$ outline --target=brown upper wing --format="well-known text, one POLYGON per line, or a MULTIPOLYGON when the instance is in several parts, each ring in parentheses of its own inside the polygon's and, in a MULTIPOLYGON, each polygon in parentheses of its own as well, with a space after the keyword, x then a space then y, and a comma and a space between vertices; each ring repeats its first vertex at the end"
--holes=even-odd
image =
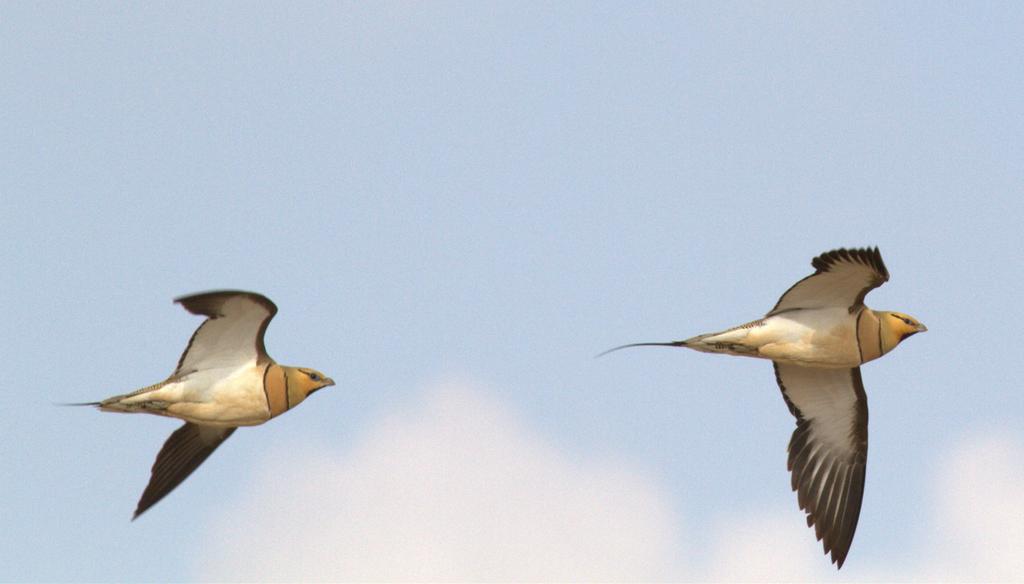
POLYGON ((190 312, 208 317, 193 334, 179 361, 174 376, 183 375, 198 370, 222 367, 235 367, 250 361, 265 362, 270 360, 266 353, 264 338, 266 327, 278 309, 268 298, 256 293, 239 291, 214 291, 177 298, 175 302, 179 303, 190 312))
POLYGON ((788 461, 792 487, 798 494, 798 504, 807 514, 808 526, 814 526, 817 539, 822 541, 825 553, 831 553, 832 561, 841 567, 849 551, 859 518, 865 482, 868 410, 859 368, 847 369, 809 368, 775 362, 777 380, 786 402, 798 423, 790 441, 788 461))
POLYGON ((812 266, 816 269, 815 273, 799 281, 783 294, 768 316, 795 309, 838 307, 848 307, 852 312, 863 304, 864 297, 871 290, 881 285, 890 278, 877 247, 863 249, 838 249, 820 255, 812 260, 812 266))
POLYGON ((186 423, 173 433, 165 443, 158 454, 151 471, 151 478, 138 503, 133 516, 133 520, 162 499, 182 482, 225 440, 234 432, 236 428, 222 428, 186 423))

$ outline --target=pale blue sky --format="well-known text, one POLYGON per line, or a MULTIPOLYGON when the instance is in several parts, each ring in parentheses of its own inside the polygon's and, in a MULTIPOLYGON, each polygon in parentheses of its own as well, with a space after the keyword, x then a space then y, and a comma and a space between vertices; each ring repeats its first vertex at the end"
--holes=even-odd
MULTIPOLYGON (((238 498, 258 499, 265 454, 314 451, 341 462, 393 412, 414 407, 433 386, 456 380, 511 413, 532 437, 567 459, 616 460, 663 491, 684 534, 674 578, 710 578, 709 535, 726 522, 768 509, 798 532, 818 578, 918 577, 936 562, 944 515, 936 509, 935 479, 964 441, 996 436, 1019 455, 1024 447, 1020 349, 1024 197, 1024 9, 1013 3, 507 3, 421 3, 225 4, 4 3, 0 8, 0 210, 2 333, 0 529, 0 580, 190 580, 210 577, 208 546, 217 525, 242 525, 256 541, 277 542, 279 535, 231 505, 238 498), (834 247, 879 245, 893 279, 866 299, 871 307, 909 312, 931 329, 863 370, 870 406, 870 451, 863 514, 846 567, 835 577, 789 490, 784 451, 793 426, 767 362, 655 349, 592 357, 622 342, 680 339, 759 317, 796 280, 810 273, 809 259, 834 247), (224 287, 262 291, 281 308, 267 333, 267 349, 279 362, 321 368, 339 384, 266 427, 240 431, 180 488, 135 523, 128 522, 154 456, 176 423, 148 416, 119 416, 51 404, 99 399, 158 381, 170 372, 198 320, 170 302, 177 295, 224 287)), ((1024 491, 1023 458, 1004 481, 1013 494, 1024 491)), ((1008 538, 997 518, 985 535, 999 546, 1008 538)))

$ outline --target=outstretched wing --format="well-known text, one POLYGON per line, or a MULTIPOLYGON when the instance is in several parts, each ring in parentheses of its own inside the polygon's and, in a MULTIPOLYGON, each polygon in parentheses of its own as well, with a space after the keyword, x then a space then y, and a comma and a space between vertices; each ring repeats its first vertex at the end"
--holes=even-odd
POLYGON ((890 278, 877 247, 860 249, 838 249, 820 255, 812 260, 812 266, 816 269, 815 273, 799 281, 783 294, 768 316, 795 309, 802 309, 836 307, 849 307, 852 312, 863 305, 864 296, 871 290, 880 286, 890 278))
POLYGON ((832 562, 841 567, 850 548, 859 518, 865 481, 868 409, 859 369, 810 368, 774 362, 776 377, 786 402, 797 421, 797 427, 790 440, 788 462, 793 490, 797 491, 799 507, 807 513, 808 526, 814 526, 817 539, 822 541, 825 553, 831 553, 832 562))
POLYGON ((189 312, 208 317, 193 334, 181 358, 173 376, 183 375, 199 370, 223 367, 235 367, 254 360, 261 363, 269 361, 264 344, 264 335, 267 325, 277 311, 276 305, 261 294, 239 291, 214 291, 177 298, 174 302, 182 304, 189 312))
POLYGON ((192 423, 186 423, 171 435, 160 450, 152 468, 150 480, 139 501, 133 516, 133 520, 162 499, 182 482, 225 440, 237 429, 197 425, 192 423))

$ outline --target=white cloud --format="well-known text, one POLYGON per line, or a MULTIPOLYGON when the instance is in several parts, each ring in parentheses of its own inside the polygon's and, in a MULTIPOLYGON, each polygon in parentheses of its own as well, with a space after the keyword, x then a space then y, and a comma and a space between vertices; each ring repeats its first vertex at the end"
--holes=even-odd
POLYGON ((921 572, 926 579, 973 581, 1024 581, 1024 445, 1008 433, 978 435, 965 438, 943 460, 936 478, 935 509, 927 555, 929 567, 921 572))
MULTIPOLYGON (((851 572, 836 574, 796 508, 731 509, 713 516, 686 547, 675 499, 643 472, 622 461, 577 459, 525 426, 512 411, 488 393, 460 383, 432 388, 417 402, 381 420, 345 452, 293 453, 284 445, 269 454, 243 499, 228 507, 205 537, 206 554, 196 564, 203 580, 290 581, 344 580, 405 581, 635 581, 639 580, 782 581, 844 580, 851 572)), ((1024 444, 1009 434, 966 437, 938 461, 928 529, 911 556, 920 558, 905 570, 886 564, 886 558, 856 557, 860 577, 909 580, 1013 580, 1024 576, 1024 444)))
POLYGON ((325 453, 298 459, 283 451, 267 455, 271 463, 248 492, 253 493, 226 511, 208 537, 208 554, 200 563, 203 579, 224 580, 645 580, 680 577, 680 523, 669 496, 641 473, 618 462, 574 460, 523 426, 512 413, 486 394, 450 384, 431 391, 420 405, 386 418, 344 455, 325 453))
POLYGON ((814 533, 801 522, 799 509, 794 505, 792 509, 756 513, 721 519, 714 531, 706 580, 724 582, 793 582, 820 581, 831 576, 836 571, 831 566, 827 557, 821 554, 820 543, 812 546, 808 542, 814 540, 814 533))

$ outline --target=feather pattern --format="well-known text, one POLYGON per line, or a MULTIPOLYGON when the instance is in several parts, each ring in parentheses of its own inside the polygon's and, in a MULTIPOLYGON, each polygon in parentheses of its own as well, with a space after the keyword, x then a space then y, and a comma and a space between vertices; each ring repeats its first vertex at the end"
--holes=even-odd
POLYGON ((868 417, 867 400, 858 368, 844 369, 800 367, 776 362, 774 366, 778 384, 797 424, 789 445, 788 467, 791 472, 791 486, 797 493, 799 506, 807 513, 808 526, 814 526, 816 536, 823 544, 825 553, 831 553, 832 561, 841 567, 851 546, 858 520, 863 496, 867 451, 867 429, 868 417))
POLYGON ((173 433, 163 445, 151 469, 151 478, 138 503, 132 519, 136 518, 172 491, 182 482, 224 442, 237 428, 227 428, 204 426, 192 423, 186 423, 173 433))
POLYGON ((852 313, 862 306, 865 296, 871 290, 880 286, 890 278, 877 247, 872 249, 838 249, 819 255, 812 260, 812 266, 816 269, 815 273, 797 282, 784 293, 767 316, 772 316, 789 310, 837 307, 848 307, 852 313))

